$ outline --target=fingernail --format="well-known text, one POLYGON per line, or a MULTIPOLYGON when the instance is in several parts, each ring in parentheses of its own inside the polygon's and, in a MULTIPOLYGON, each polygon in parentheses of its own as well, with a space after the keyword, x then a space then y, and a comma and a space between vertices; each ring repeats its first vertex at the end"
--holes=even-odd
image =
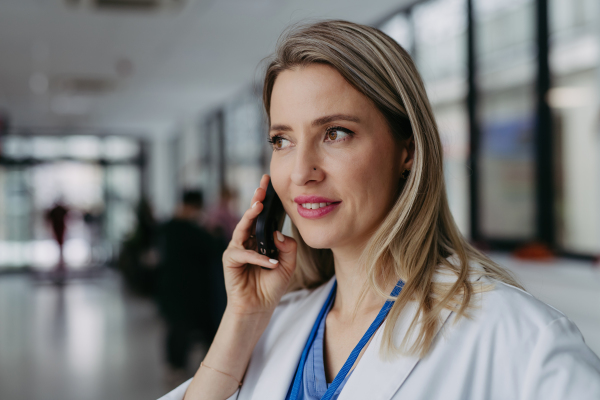
POLYGON ((276 230, 276 235, 278 240, 281 242, 285 241, 284 240, 284 237, 281 232, 277 231, 276 230))
POLYGON ((256 201, 252 206, 253 209, 259 202, 260 201, 256 201))
POLYGON ((255 195, 257 193, 255 192, 259 189, 257 187, 254 192, 255 195))
POLYGON ((269 263, 270 262, 273 264, 277 264, 278 262, 278 260, 274 259, 269 259, 269 263))

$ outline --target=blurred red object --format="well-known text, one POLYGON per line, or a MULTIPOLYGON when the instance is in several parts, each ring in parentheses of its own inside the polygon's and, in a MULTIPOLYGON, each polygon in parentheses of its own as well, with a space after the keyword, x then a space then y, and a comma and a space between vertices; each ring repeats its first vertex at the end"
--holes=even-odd
POLYGON ((525 245, 517 249, 512 254, 515 258, 524 260, 547 261, 551 261, 555 259, 555 255, 547 245, 543 243, 537 242, 533 242, 525 245))

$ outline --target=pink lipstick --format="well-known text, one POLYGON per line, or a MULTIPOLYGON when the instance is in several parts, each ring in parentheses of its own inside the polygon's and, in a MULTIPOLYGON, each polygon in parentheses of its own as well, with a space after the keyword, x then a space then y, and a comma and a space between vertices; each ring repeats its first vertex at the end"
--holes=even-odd
POLYGON ((328 214, 338 207, 342 202, 320 196, 310 195, 303 195, 295 198, 294 201, 298 204, 297 209, 300 216, 309 219, 316 219, 321 218, 328 214))

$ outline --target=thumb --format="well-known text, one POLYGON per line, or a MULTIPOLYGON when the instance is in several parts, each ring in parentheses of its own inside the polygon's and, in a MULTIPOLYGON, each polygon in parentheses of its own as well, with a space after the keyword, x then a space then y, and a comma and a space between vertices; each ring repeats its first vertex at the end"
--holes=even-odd
POLYGON ((279 261, 282 267, 283 267, 291 273, 295 270, 296 265, 296 261, 297 243, 295 239, 291 237, 283 235, 281 232, 277 231, 274 234, 274 241, 276 246, 279 251, 279 261))

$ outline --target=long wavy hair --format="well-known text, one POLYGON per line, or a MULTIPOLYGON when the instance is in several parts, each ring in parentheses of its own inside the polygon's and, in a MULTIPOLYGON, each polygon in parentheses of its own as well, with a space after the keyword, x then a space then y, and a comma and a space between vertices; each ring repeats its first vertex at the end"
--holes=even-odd
MULTIPOLYGON (((409 54, 394 40, 376 28, 340 20, 326 20, 288 28, 279 39, 275 53, 270 59, 265 73, 263 89, 263 104, 270 124, 271 95, 275 81, 282 71, 317 63, 331 65, 355 88, 372 101, 385 118, 393 135, 400 140, 414 137, 415 149, 412 171, 402 187, 398 188, 399 195, 385 219, 370 239, 359 261, 366 269, 369 278, 359 302, 369 288, 385 298, 390 298, 382 283, 403 279, 405 285, 388 315, 380 351, 383 356, 401 353, 423 356, 429 351, 440 323, 440 314, 445 308, 454 311, 459 317, 468 317, 474 293, 490 289, 490 285, 475 285, 471 279, 472 264, 476 263, 480 265, 484 275, 517 287, 521 287, 510 274, 476 249, 462 236, 454 220, 448 205, 443 172, 443 151, 437 125, 421 78, 409 54), (399 346, 394 345, 393 334, 395 324, 401 312, 409 302, 417 302, 418 310, 406 336, 399 346), (442 270, 455 276, 450 283, 434 280, 434 275, 442 270)), ((297 266, 291 289, 316 287, 328 281, 334 274, 333 254, 330 249, 315 249, 308 246, 292 223, 292 233, 298 243, 297 266)))

